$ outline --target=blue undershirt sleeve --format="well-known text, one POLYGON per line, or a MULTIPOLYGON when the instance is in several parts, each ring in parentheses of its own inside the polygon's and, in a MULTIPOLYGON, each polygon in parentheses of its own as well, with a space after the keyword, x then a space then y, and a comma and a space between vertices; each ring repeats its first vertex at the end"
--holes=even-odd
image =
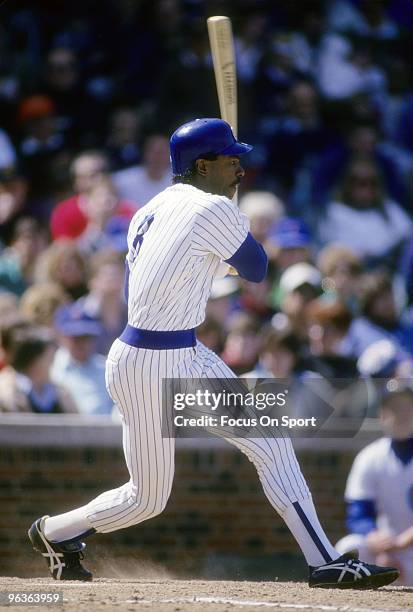
POLYGON ((346 524, 349 532, 358 534, 365 535, 376 528, 376 519, 377 515, 375 503, 373 500, 364 499, 366 500, 351 500, 347 501, 347 519, 346 524))
POLYGON ((250 232, 248 232, 247 237, 235 253, 228 259, 224 261, 236 269, 241 277, 249 281, 257 283, 263 281, 267 273, 268 263, 268 259, 264 249, 261 244, 254 239, 250 232))

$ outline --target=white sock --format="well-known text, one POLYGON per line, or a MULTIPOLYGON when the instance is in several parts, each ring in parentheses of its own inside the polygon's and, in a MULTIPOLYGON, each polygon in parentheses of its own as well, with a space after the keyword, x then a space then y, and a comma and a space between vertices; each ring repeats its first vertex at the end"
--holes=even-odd
POLYGON ((336 559, 340 556, 328 539, 318 519, 312 499, 309 498, 295 503, 288 507, 282 517, 299 545, 305 557, 308 564, 316 567, 324 564, 336 559))
POLYGON ((84 507, 82 507, 63 514, 46 518, 44 524, 44 532, 47 539, 56 542, 62 542, 79 536, 93 528, 92 524, 88 521, 84 507))

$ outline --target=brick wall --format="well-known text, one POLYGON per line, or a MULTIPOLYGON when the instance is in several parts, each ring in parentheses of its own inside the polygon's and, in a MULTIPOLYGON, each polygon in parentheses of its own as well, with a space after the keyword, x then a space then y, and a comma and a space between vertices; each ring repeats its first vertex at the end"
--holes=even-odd
MULTIPOLYGON (((174 488, 166 510, 162 515, 140 525, 115 533, 90 537, 88 549, 89 566, 105 570, 105 560, 122 559, 119 567, 127 565, 138 567, 141 559, 158 564, 173 575, 222 575, 226 565, 240 569, 236 573, 245 577, 254 577, 255 570, 262 576, 271 574, 275 563, 286 558, 300 558, 297 545, 265 498, 253 466, 240 452, 221 441, 216 445, 193 448, 187 442, 177 450, 174 488)), ((2 433, 0 451, 0 574, 21 576, 44 575, 45 563, 32 551, 26 535, 27 528, 35 518, 44 514, 60 513, 85 503, 101 492, 120 485, 128 479, 122 452, 117 441, 112 444, 104 442, 99 447, 99 437, 92 428, 93 445, 54 447, 43 438, 41 445, 22 445, 9 438, 7 446, 4 425, 0 423, 2 433)), ((311 487, 321 520, 333 542, 343 535, 344 516, 342 499, 346 476, 356 451, 363 443, 353 444, 346 450, 336 450, 334 441, 326 451, 326 444, 319 442, 320 449, 304 448, 296 450, 304 473, 311 487)), ((37 439, 32 430, 32 440, 37 439)))

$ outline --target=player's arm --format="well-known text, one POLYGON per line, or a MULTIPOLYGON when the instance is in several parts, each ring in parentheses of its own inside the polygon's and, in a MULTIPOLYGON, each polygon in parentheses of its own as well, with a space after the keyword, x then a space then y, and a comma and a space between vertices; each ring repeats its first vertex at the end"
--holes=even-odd
POLYGON ((395 545, 395 539, 388 532, 378 528, 376 523, 377 515, 377 504, 378 480, 380 476, 380 465, 377 461, 377 449, 375 443, 367 447, 357 455, 350 472, 347 483, 345 496, 347 504, 347 526, 350 533, 356 533, 365 536, 365 542, 371 553, 376 554, 392 550, 395 545))
POLYGON ((241 277, 254 282, 259 282, 264 279, 267 269, 267 257, 263 248, 252 236, 249 231, 249 220, 229 199, 223 196, 211 196, 209 200, 204 200, 199 203, 192 234, 192 246, 194 254, 202 254, 213 253, 230 266, 237 270, 241 277))
POLYGON ((368 499, 348 500, 346 500, 347 508, 347 516, 346 525, 349 532, 364 535, 376 529, 376 521, 377 515, 376 506, 374 500, 368 499))
POLYGON ((376 500, 377 484, 376 480, 377 476, 377 472, 375 465, 374 449, 370 446, 362 450, 357 456, 354 461, 347 480, 345 495, 347 514, 346 524, 350 533, 354 533, 365 535, 372 531, 376 530, 377 507, 376 500))
POLYGON ((232 256, 224 261, 236 269, 240 277, 252 282, 261 282, 265 277, 267 273, 268 263, 268 259, 264 249, 261 244, 254 239, 250 232, 248 232, 246 239, 232 256))

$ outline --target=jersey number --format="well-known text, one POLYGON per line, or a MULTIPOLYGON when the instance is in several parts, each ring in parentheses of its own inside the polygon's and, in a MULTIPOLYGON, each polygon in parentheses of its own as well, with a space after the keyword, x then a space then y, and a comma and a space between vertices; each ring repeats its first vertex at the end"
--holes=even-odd
POLYGON ((134 250, 131 249, 131 256, 126 258, 125 265, 125 272, 124 293, 125 299, 128 303, 129 291, 129 284, 130 266, 135 260, 139 253, 143 240, 144 235, 148 230, 154 219, 154 214, 150 214, 145 217, 140 225, 138 226, 137 233, 132 245, 134 250))
POLYGON ((154 219, 154 213, 146 216, 138 227, 136 235, 133 242, 133 252, 130 264, 135 260, 138 255, 142 245, 143 241, 144 235, 150 227, 154 219))

